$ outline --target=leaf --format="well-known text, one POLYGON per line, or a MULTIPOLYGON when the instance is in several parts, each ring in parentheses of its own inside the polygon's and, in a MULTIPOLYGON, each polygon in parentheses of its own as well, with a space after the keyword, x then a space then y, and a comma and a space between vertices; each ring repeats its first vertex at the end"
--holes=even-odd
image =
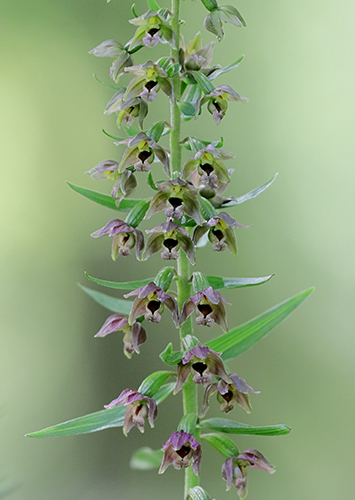
POLYGON ((88 288, 80 284, 78 284, 82 290, 94 299, 98 303, 107 309, 115 313, 129 315, 132 307, 133 301, 126 300, 114 298, 105 294, 88 288))
POLYGON ((203 274, 199 272, 194 272, 192 276, 192 282, 195 293, 205 290, 209 287, 209 282, 206 276, 203 274))
POLYGON ((163 450, 154 450, 148 447, 144 447, 134 452, 130 462, 130 468, 138 470, 152 470, 160 467, 163 457, 163 450))
POLYGON ((126 218, 125 221, 127 224, 135 228, 138 226, 143 219, 148 209, 150 202, 150 200, 142 200, 134 206, 126 218))
POLYGON ((206 277, 210 286, 215 290, 222 289, 229 289, 245 287, 259 285, 265 283, 271 279, 274 275, 273 274, 268 276, 256 278, 226 278, 214 276, 208 276, 206 277))
POLYGON ((162 361, 169 366, 176 366, 181 360, 185 355, 185 351, 173 351, 173 347, 172 343, 169 343, 167 347, 165 349, 159 356, 162 361))
POLYGON ((200 204, 202 216, 208 221, 209 220, 213 217, 218 215, 218 213, 211 203, 205 198, 201 197, 200 198, 200 204))
POLYGON ((184 121, 188 121, 194 118, 194 117, 196 113, 196 109, 194 105, 192 103, 188 102, 180 102, 178 104, 181 114, 181 116, 184 121))
POLYGON ((121 138, 120 138, 112 135, 107 132, 103 129, 102 128, 102 132, 108 137, 115 140, 120 142, 121 141, 125 139, 121 138))
POLYGON ((214 86, 208 78, 203 73, 196 71, 191 71, 190 73, 192 74, 198 85, 202 91, 206 94, 208 94, 212 92, 215 88, 214 86))
POLYGON ((201 434, 200 439, 206 442, 213 447, 218 451, 226 458, 235 457, 239 455, 239 451, 237 447, 233 441, 227 437, 222 434, 212 433, 208 434, 201 434))
POLYGON ((156 12, 160 9, 160 8, 156 1, 154 0, 147 0, 148 7, 156 12))
POLYGON ((119 205, 117 206, 114 199, 110 196, 100 193, 81 187, 75 185, 67 181, 68 186, 72 189, 90 200, 107 207, 119 211, 129 211, 142 200, 136 199, 123 199, 119 205))
POLYGON ((187 414, 183 416, 178 426, 178 431, 182 430, 187 433, 194 434, 196 429, 197 417, 196 413, 187 413, 187 414))
POLYGON ((273 436, 284 435, 289 434, 291 430, 288 426, 280 424, 281 425, 259 426, 253 426, 233 421, 228 419, 220 418, 213 418, 199 422, 198 427, 202 428, 206 428, 217 431, 229 434, 246 434, 250 435, 273 436))
POLYGON ((237 68, 244 58, 244 55, 240 57, 240 58, 230 65, 225 67, 226 68, 222 68, 215 71, 210 75, 209 76, 209 80, 213 80, 221 75, 226 73, 236 68, 237 68))
POLYGON ((211 498, 207 492, 202 488, 200 486, 196 486, 196 487, 190 489, 189 491, 189 495, 188 500, 211 500, 211 498))
POLYGON ((155 185, 155 183, 153 179, 152 173, 150 170, 147 176, 147 183, 151 188, 152 189, 156 191, 158 191, 158 190, 155 185))
POLYGON ((135 18, 139 17, 138 16, 136 12, 136 5, 134 4, 132 4, 131 9, 132 13, 135 18))
POLYGON ((90 280, 102 286, 114 289, 126 290, 131 291, 135 290, 141 287, 146 285, 151 282, 154 281, 154 278, 149 278, 142 280, 127 282, 114 282, 98 279, 90 276, 86 273, 85 272, 85 276, 90 280))
POLYGON ((207 343, 207 346, 217 352, 223 351, 222 360, 227 361, 241 354, 252 347, 276 326, 298 307, 310 294, 315 288, 311 288, 296 295, 277 305, 253 319, 231 330, 227 333, 207 343))
POLYGON ((169 288, 170 286, 175 273, 175 269, 172 267, 167 266, 169 267, 162 268, 157 274, 153 281, 157 286, 161 288, 166 292, 169 288))
POLYGON ((214 9, 218 8, 218 5, 216 0, 201 0, 204 6, 210 11, 214 10, 214 9))
POLYGON ((254 198, 260 194, 268 188, 275 180, 278 175, 278 173, 276 173, 272 179, 266 183, 259 187, 254 189, 251 191, 231 201, 224 204, 222 204, 220 208, 231 207, 237 205, 254 198))
POLYGON ((188 334, 182 339, 183 346, 186 351, 189 351, 198 345, 201 345, 201 343, 198 338, 192 335, 188 334))
POLYGON ((189 102, 193 104, 193 105, 196 104, 197 101, 200 97, 201 99, 202 93, 201 89, 198 84, 193 84, 191 85, 190 85, 187 93, 184 99, 185 102, 189 102))
POLYGON ((171 376, 175 376, 175 372, 163 371, 157 371, 148 376, 141 384, 138 389, 138 392, 148 397, 154 397, 154 396, 163 384, 167 382, 171 376))
POLYGON ((157 143, 160 139, 163 133, 166 123, 165 121, 160 121, 156 123, 146 132, 146 134, 157 143))
MULTIPOLYGON (((100 431, 112 427, 122 427, 124 423, 125 407, 123 406, 119 406, 108 410, 103 410, 64 422, 33 433, 26 434, 26 437, 40 438, 49 437, 69 436, 83 434, 100 431)), ((155 395, 155 400, 158 405, 173 391, 175 384, 173 383, 163 385, 155 395)))

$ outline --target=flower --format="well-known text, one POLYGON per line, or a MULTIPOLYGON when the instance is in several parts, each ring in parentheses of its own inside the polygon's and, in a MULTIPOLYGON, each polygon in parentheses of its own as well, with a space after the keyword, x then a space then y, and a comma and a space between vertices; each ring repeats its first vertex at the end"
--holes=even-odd
POLYGON ((182 172, 182 177, 187 179, 197 170, 201 183, 208 188, 217 189, 220 183, 226 183, 230 182, 230 178, 228 170, 223 161, 234 157, 234 154, 217 148, 210 144, 208 146, 198 151, 193 158, 187 161, 184 165, 182 172))
POLYGON ((252 387, 248 385, 244 379, 239 378, 236 373, 229 374, 230 381, 229 383, 222 379, 215 383, 208 386, 205 391, 203 405, 200 412, 200 417, 204 417, 209 407, 209 399, 212 394, 217 391, 217 399, 220 404, 220 410, 225 413, 229 413, 234 407, 236 403, 242 407, 247 413, 250 413, 251 409, 248 392, 249 391, 259 395, 259 391, 255 391, 252 387))
POLYGON ((201 34, 198 32, 193 39, 189 41, 186 46, 182 38, 182 50, 180 50, 180 63, 183 69, 190 71, 197 71, 201 70, 207 76, 213 72, 217 68, 211 68, 207 69, 207 67, 210 63, 212 59, 213 50, 214 46, 214 42, 210 42, 202 48, 201 38, 201 34))
POLYGON ((130 359, 134 351, 139 354, 139 345, 145 342, 147 337, 145 330, 139 322, 135 322, 130 326, 126 317, 120 314, 114 314, 107 319, 95 337, 104 337, 115 331, 123 331, 124 335, 123 339, 124 345, 124 354, 130 359))
POLYGON ((110 39, 103 42, 88 52, 98 57, 117 57, 113 62, 110 69, 110 76, 116 83, 126 67, 131 66, 133 62, 130 55, 120 43, 113 39, 110 39))
POLYGON ((272 475, 275 471, 275 467, 269 463, 261 453, 254 449, 249 449, 235 457, 231 457, 225 461, 222 467, 222 476, 226 481, 226 488, 228 491, 233 483, 237 489, 237 493, 241 500, 245 498, 247 494, 247 467, 264 470, 272 475), (236 467, 234 464, 236 461, 236 467))
POLYGON ((121 173, 128 168, 133 166, 136 171, 145 172, 149 171, 154 160, 155 155, 163 165, 166 175, 169 175, 169 161, 167 152, 158 144, 152 139, 144 133, 141 132, 136 135, 123 140, 114 142, 115 145, 126 145, 128 146, 123 155, 120 163, 118 169, 121 173))
POLYGON ((180 391, 187 379, 190 373, 194 373, 193 381, 198 384, 206 384, 210 382, 213 375, 219 377, 227 383, 230 383, 230 379, 227 373, 220 355, 222 353, 217 353, 206 346, 197 345, 187 353, 184 359, 178 364, 177 373, 177 381, 174 390, 174 394, 180 391))
POLYGON ((145 100, 140 97, 136 97, 125 101, 123 97, 125 93, 125 89, 121 88, 114 94, 105 107, 104 114, 109 115, 115 112, 118 112, 117 125, 119 128, 122 122, 128 129, 133 123, 135 118, 138 118, 139 127, 142 129, 144 120, 148 113, 148 106, 145 100))
POLYGON ((129 49, 131 50, 142 44, 148 47, 155 47, 162 38, 171 44, 173 43, 173 32, 171 27, 161 15, 153 10, 151 9, 144 14, 129 21, 132 24, 138 27, 132 40, 129 49))
POLYGON ((215 251, 222 251, 228 248, 234 256, 237 254, 237 247, 236 236, 233 228, 237 227, 240 228, 248 228, 251 226, 245 226, 234 219, 226 212, 220 212, 219 215, 212 217, 209 221, 198 227, 194 230, 193 240, 196 245, 203 235, 208 231, 208 237, 212 244, 212 249, 215 251))
POLYGON ((131 195, 138 184, 134 175, 130 170, 126 170, 121 173, 118 170, 119 164, 113 160, 104 160, 85 173, 91 175, 93 179, 97 180, 100 179, 109 179, 115 181, 111 193, 112 197, 119 202, 125 197, 131 195))
POLYGON ((221 41, 224 35, 223 26, 223 22, 230 23, 237 27, 241 27, 246 26, 245 22, 239 11, 233 6, 229 5, 219 7, 212 4, 210 8, 207 9, 211 11, 207 16, 204 21, 204 25, 207 30, 216 35, 219 41, 221 41))
POLYGON ((126 436, 133 426, 137 427, 140 432, 144 433, 144 425, 145 419, 147 419, 151 427, 154 428, 154 421, 157 416, 157 405, 155 400, 140 393, 132 389, 124 389, 120 395, 109 404, 104 406, 107 409, 111 409, 121 404, 126 405, 125 420, 124 418, 123 432, 126 436))
POLYGON ((124 95, 124 99, 127 101, 132 98, 140 96, 142 98, 146 101, 151 102, 155 100, 157 96, 157 92, 161 89, 167 95, 171 98, 174 98, 173 88, 173 84, 170 78, 168 77, 166 72, 158 65, 149 60, 145 64, 127 67, 126 71, 136 76, 134 77, 129 84, 124 95))
POLYGON ((146 234, 150 234, 146 243, 145 249, 143 253, 142 259, 146 260, 154 253, 161 251, 161 257, 165 260, 178 260, 178 252, 179 248, 182 248, 192 264, 195 264, 195 251, 193 243, 188 232, 180 226, 170 220, 165 223, 155 227, 150 230, 146 230, 146 234))
POLYGON ((153 197, 145 217, 149 218, 153 215, 165 209, 166 216, 173 219, 180 219, 185 214, 195 220, 199 224, 204 222, 200 212, 200 206, 197 197, 197 191, 192 184, 177 177, 177 179, 156 183, 156 187, 160 192, 153 197))
POLYGON ((218 125, 222 119, 225 115, 228 107, 228 101, 241 102, 248 103, 248 98, 235 92, 229 85, 222 84, 210 93, 200 98, 196 102, 196 112, 195 119, 200 114, 202 105, 207 102, 207 108, 209 112, 213 115, 213 118, 218 125))
POLYGON ((90 234, 94 239, 106 235, 113 236, 111 257, 114 261, 118 255, 126 256, 130 255, 130 250, 135 247, 137 258, 140 259, 140 255, 144 245, 144 240, 143 233, 139 230, 131 226, 119 219, 114 219, 109 222, 102 228, 90 234))
POLYGON ((177 304, 174 298, 167 294, 164 290, 157 286, 154 282, 150 282, 150 283, 124 295, 125 299, 132 296, 137 296, 133 303, 129 318, 129 324, 132 324, 138 318, 143 315, 147 321, 158 323, 161 319, 161 312, 163 311, 164 305, 172 312, 174 324, 177 324, 178 312, 177 304))
POLYGON ((196 294, 185 301, 182 308, 179 322, 181 326, 194 311, 197 315, 196 322, 197 324, 210 327, 216 322, 221 327, 223 331, 228 331, 226 320, 226 313, 224 303, 229 304, 222 296, 220 293, 210 286, 206 289, 198 292, 196 294))
POLYGON ((199 467, 201 459, 201 446, 191 434, 181 430, 172 434, 168 441, 164 442, 162 448, 164 452, 162 463, 159 470, 160 474, 164 472, 171 463, 174 467, 177 470, 191 466, 191 460, 192 462, 193 471, 195 475, 199 475, 199 467))

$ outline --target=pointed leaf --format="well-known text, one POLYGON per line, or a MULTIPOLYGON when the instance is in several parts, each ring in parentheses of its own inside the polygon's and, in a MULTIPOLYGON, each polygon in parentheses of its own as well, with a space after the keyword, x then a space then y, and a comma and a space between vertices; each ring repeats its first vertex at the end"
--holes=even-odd
POLYGON ((163 450, 154 450, 148 447, 144 447, 134 452, 130 462, 130 468, 138 470, 152 470, 160 467, 163 457, 163 450))
POLYGON ((182 339, 183 347, 184 347, 186 351, 188 351, 192 349, 198 345, 201 345, 201 343, 198 338, 192 335, 188 334, 182 339))
POLYGON ((254 198, 260 194, 268 188, 275 180, 278 175, 278 173, 276 173, 272 179, 263 185, 257 188, 256 188, 249 192, 235 199, 224 204, 222 204, 221 208, 230 207, 237 205, 254 198))
POLYGON ((218 451, 226 458, 235 457, 239 455, 239 451, 237 447, 233 441, 227 437, 222 434, 212 433, 208 434, 201 434, 200 439, 206 442, 213 447, 218 451))
POLYGON ((230 65, 225 67, 226 68, 222 68, 215 71, 209 76, 209 80, 213 80, 219 76, 228 72, 236 68, 237 68, 244 58, 244 55, 243 55, 236 61, 230 65))
POLYGON ((211 500, 211 498, 209 494, 202 488, 200 486, 196 486, 196 487, 190 489, 189 491, 189 495, 188 500, 211 500))
POLYGON ((202 96, 202 92, 200 87, 196 84, 191 84, 193 85, 190 85, 187 93, 184 99, 185 102, 189 102, 195 105, 198 99, 200 99, 202 96))
POLYGON ((222 357, 225 362, 239 355, 252 347, 292 312, 307 298, 314 289, 313 287, 296 295, 277 305, 253 319, 231 330, 227 333, 207 343, 206 345, 217 352, 222 351, 222 357))
POLYGON ((253 426, 233 421, 228 419, 220 418, 210 418, 212 419, 205 420, 199 423, 198 427, 202 428, 206 428, 217 431, 229 434, 244 434, 253 435, 272 436, 285 435, 290 433, 291 429, 287 426, 282 424, 278 425, 260 426, 253 426))
POLYGON ((157 404, 159 404, 167 398, 173 391, 175 387, 175 382, 171 382, 173 383, 169 383, 162 385, 155 395, 154 398, 157 404))
POLYGON ((208 94, 212 92, 215 88, 214 86, 208 78, 208 77, 203 74, 203 73, 196 71, 191 71, 191 73, 196 81, 201 90, 206 94, 208 94))
POLYGON ((142 200, 136 199, 123 199, 118 207, 115 201, 111 196, 100 193, 81 187, 75 185, 67 181, 68 186, 75 191, 80 194, 92 201, 109 208, 119 211, 129 211, 138 204, 142 200))
POLYGON ((148 209, 151 200, 141 200, 140 202, 136 204, 134 208, 132 208, 132 209, 126 218, 125 221, 127 224, 135 228, 138 226, 143 219, 148 209))
POLYGON ((147 278, 147 279, 128 282, 115 282, 104 280, 99 279, 92 277, 85 273, 85 276, 90 280, 102 286, 114 289, 126 290, 131 291, 136 290, 136 289, 146 285, 154 280, 154 278, 147 278))
POLYGON ((157 143, 160 139, 163 133, 166 123, 165 121, 160 121, 156 123, 146 132, 146 134, 157 143))
POLYGON ((196 113, 196 109, 194 105, 192 103, 188 102, 180 102, 178 104, 181 114, 183 120, 187 121, 193 119, 196 113))
POLYGON ((90 296, 98 303, 107 309, 115 313, 129 315, 132 307, 133 301, 119 299, 109 296, 105 294, 88 288, 80 284, 79 283, 80 288, 86 293, 90 296))
POLYGON ((218 4, 216 0, 201 0, 204 6, 210 11, 214 10, 214 9, 218 8, 218 4))
POLYGON ((273 274, 268 276, 256 278, 228 278, 213 276, 206 276, 210 287, 211 285, 214 290, 223 289, 229 289, 245 287, 259 285, 265 283, 271 279, 274 275, 273 274))
POLYGON ((161 288, 166 292, 169 288, 170 286, 175 273, 175 269, 172 267, 167 266, 169 267, 162 268, 157 274, 153 281, 157 286, 161 288))
POLYGON ((163 384, 164 384, 168 381, 170 377, 175 376, 175 372, 163 371, 157 371, 148 376, 141 384, 138 389, 138 392, 148 397, 153 397, 163 384))
POLYGON ((159 356, 162 361, 169 366, 176 366, 181 360, 185 355, 185 351, 173 351, 173 347, 172 343, 169 343, 167 347, 165 349, 159 356))
POLYGON ((200 202, 201 212, 203 216, 207 221, 211 219, 213 217, 218 215, 218 213, 211 203, 206 198, 200 197, 200 202))
POLYGON ((155 11, 156 13, 160 8, 156 1, 154 0, 147 0, 148 5, 149 9, 151 9, 155 11))
POLYGON ((197 417, 196 413, 189 413, 185 415, 184 415, 181 420, 178 426, 178 431, 182 430, 187 433, 194 434, 196 429, 197 417))
POLYGON ((147 183, 151 188, 152 189, 156 191, 158 191, 158 190, 155 185, 155 183, 153 179, 152 173, 153 172, 149 171, 147 177, 147 183))
POLYGON ((206 290, 209 286, 209 282, 206 276, 202 273, 198 272, 194 272, 192 278, 193 290, 194 288, 195 293, 200 292, 198 291, 206 290))

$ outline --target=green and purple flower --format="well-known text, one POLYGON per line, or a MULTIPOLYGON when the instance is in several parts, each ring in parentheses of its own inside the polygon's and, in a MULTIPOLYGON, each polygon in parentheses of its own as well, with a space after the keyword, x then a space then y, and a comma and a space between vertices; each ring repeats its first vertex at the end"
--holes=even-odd
POLYGON ((113 160, 104 160, 85 173, 91 175, 93 179, 97 180, 100 179, 107 179, 115 181, 111 193, 112 197, 119 202, 124 198, 130 195, 135 189, 137 185, 136 179, 132 171, 128 170, 124 170, 121 174, 119 171, 119 164, 113 160))
POLYGON ((172 28, 160 13, 155 12, 155 11, 151 9, 144 14, 136 18, 130 20, 129 22, 138 27, 128 49, 132 50, 140 45, 144 45, 148 47, 154 47, 161 41, 166 41, 171 44, 173 43, 173 33, 172 28))
POLYGON ((234 154, 217 148, 211 144, 196 153, 194 157, 185 163, 182 172, 182 177, 186 179, 190 178, 195 171, 198 173, 200 182, 206 187, 212 189, 217 190, 220 183, 226 183, 230 182, 230 175, 223 161, 234 157, 234 154))
POLYGON ((140 259, 141 252, 144 246, 144 240, 143 233, 139 230, 129 225, 125 222, 119 219, 114 219, 109 222, 102 228, 90 234, 94 238, 98 238, 106 235, 113 237, 112 244, 112 250, 111 255, 113 260, 116 260, 117 255, 126 256, 130 255, 130 250, 135 247, 137 258, 140 259))
POLYGON ((115 57, 110 69, 110 76, 116 83, 119 79, 119 78, 123 73, 125 69, 133 64, 133 62, 130 55, 120 43, 113 39, 110 39, 103 42, 88 52, 98 57, 115 57))
POLYGON ((213 115, 213 118, 218 125, 225 115, 227 111, 228 105, 228 101, 239 102, 248 102, 248 98, 240 94, 235 91, 228 85, 223 84, 215 89, 210 93, 204 96, 197 100, 196 105, 196 112, 195 119, 200 114, 203 104, 207 103, 207 108, 209 112, 213 115))
POLYGON ((199 469, 201 458, 201 444, 196 440, 192 434, 180 430, 180 431, 171 434, 171 436, 168 441, 164 442, 162 448, 164 452, 162 463, 159 470, 160 475, 166 470, 171 463, 176 470, 189 467, 192 465, 194 474, 199 476, 199 469))
POLYGON ((158 91, 161 89, 168 97, 173 98, 173 84, 170 78, 168 77, 166 72, 158 65, 149 60, 145 64, 127 67, 126 71, 136 76, 130 82, 124 95, 124 99, 128 101, 133 98, 140 97, 150 103, 156 99, 158 91))
POLYGON ((193 39, 189 41, 186 46, 182 38, 182 46, 180 50, 180 63, 183 69, 189 71, 201 71, 207 76, 213 72, 217 68, 207 68, 211 62, 213 53, 214 42, 210 42, 202 48, 201 38, 201 34, 197 33, 193 39))
POLYGON ((108 102, 103 113, 109 115, 116 112, 118 113, 117 121, 117 125, 119 128, 122 122, 128 129, 133 123, 135 118, 138 118, 138 123, 141 130, 143 127, 144 120, 148 113, 148 103, 140 97, 132 98, 128 100, 124 100, 125 89, 123 88, 117 91, 108 102))
POLYGON ((223 297, 220 293, 210 286, 206 289, 198 292, 196 294, 185 301, 182 307, 179 322, 180 326, 185 323, 188 317, 194 312, 197 314, 196 320, 196 324, 211 327, 215 322, 221 327, 223 331, 227 332, 228 328, 226 320, 226 313, 224 304, 230 305, 223 297))

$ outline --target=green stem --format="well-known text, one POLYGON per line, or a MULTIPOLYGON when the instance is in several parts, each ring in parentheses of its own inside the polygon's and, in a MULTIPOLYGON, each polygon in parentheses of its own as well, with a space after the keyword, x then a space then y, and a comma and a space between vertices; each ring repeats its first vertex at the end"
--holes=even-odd
MULTIPOLYGON (((181 171, 181 146, 180 141, 181 119, 180 110, 177 103, 181 96, 181 83, 179 73, 173 78, 174 92, 174 97, 171 101, 170 108, 172 130, 170 136, 171 162, 171 166, 172 172, 177 171, 181 171)), ((170 52, 171 58, 178 62, 179 58, 180 25, 179 15, 180 9, 180 0, 172 0, 172 8, 171 8, 173 15, 170 22, 173 29, 173 45, 170 52)))

